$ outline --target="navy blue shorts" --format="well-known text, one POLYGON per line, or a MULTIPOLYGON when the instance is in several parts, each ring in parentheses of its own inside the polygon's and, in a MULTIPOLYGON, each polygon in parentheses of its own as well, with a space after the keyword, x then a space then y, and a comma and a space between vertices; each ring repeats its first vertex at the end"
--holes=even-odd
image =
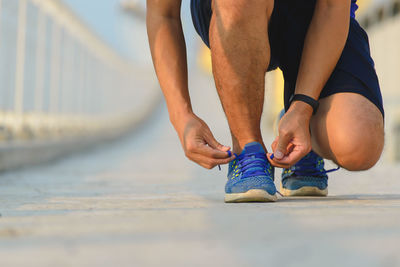
MULTIPOLYGON (((283 73, 285 82, 284 89, 284 98, 285 108, 287 109, 290 96, 294 93, 305 37, 313 15, 316 0, 275 0, 275 5, 271 18, 269 28, 269 35, 271 51, 271 59, 268 71, 273 70, 279 67, 283 73)), ((351 18, 349 34, 346 44, 338 63, 322 91, 321 90, 320 99, 341 92, 351 92, 360 94, 364 96, 377 106, 380 111, 384 115, 383 103, 378 79, 375 69, 373 60, 370 55, 370 50, 368 36, 355 19, 351 18)), ((193 22, 196 30, 206 45, 209 47, 209 27, 212 14, 211 5, 211 0, 191 0, 191 9, 193 22)))

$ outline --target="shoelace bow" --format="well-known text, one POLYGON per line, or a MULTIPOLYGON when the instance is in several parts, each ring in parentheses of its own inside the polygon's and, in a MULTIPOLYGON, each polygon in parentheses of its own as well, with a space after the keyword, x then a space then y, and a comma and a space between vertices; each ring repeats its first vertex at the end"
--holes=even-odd
POLYGON ((235 154, 236 158, 235 160, 237 161, 234 165, 239 165, 241 169, 240 171, 244 174, 242 177, 253 176, 265 175, 266 173, 266 169, 265 168, 267 160, 265 153, 248 153, 250 154, 239 155, 235 154))
POLYGON ((320 176, 327 173, 339 170, 340 168, 341 167, 334 168, 329 170, 319 169, 316 163, 317 160, 318 162, 318 155, 314 153, 310 153, 289 169, 299 176, 320 176))

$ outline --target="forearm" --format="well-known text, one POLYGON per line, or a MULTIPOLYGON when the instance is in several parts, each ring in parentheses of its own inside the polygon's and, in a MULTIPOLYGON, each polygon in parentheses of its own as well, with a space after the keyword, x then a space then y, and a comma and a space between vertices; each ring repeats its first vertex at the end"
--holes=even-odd
POLYGON ((149 42, 154 65, 158 79, 167 103, 171 121, 175 127, 181 116, 192 113, 192 109, 188 89, 186 47, 180 19, 148 13, 147 18, 147 26, 149 42))
MULTIPOLYGON (((338 61, 345 45, 348 35, 350 16, 350 0, 321 0, 317 2, 313 18, 306 37, 295 90, 295 94, 304 94, 316 99, 318 99, 322 90, 330 76, 338 61), (337 1, 335 4, 333 1, 337 1)), ((311 117, 312 111, 306 103, 304 107, 308 110, 307 114, 311 117)), ((297 106, 304 105, 297 103, 297 106)))

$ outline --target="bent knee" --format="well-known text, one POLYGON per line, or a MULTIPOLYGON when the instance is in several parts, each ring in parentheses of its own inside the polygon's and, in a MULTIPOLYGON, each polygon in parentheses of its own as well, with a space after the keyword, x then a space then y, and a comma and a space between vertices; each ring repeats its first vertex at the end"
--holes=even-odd
POLYGON ((213 15, 219 18, 224 21, 224 26, 228 27, 233 26, 241 25, 245 22, 248 22, 255 18, 259 18, 264 15, 268 19, 272 13, 274 5, 274 0, 213 0, 213 4, 212 7, 213 11, 213 15))
POLYGON ((380 158, 384 144, 384 123, 382 115, 378 108, 374 104, 364 97, 355 93, 338 93, 321 100, 321 108, 314 120, 313 127, 314 139, 318 148, 322 151, 318 151, 327 158, 332 159, 338 164, 344 168, 353 171, 366 170, 374 166, 380 158))
POLYGON ((342 167, 350 171, 358 171, 367 170, 373 167, 377 163, 380 158, 383 149, 384 143, 383 130, 382 133, 378 133, 370 135, 366 135, 363 133, 359 133, 363 136, 354 137, 350 138, 343 143, 340 149, 337 150, 335 154, 335 161, 342 167))
POLYGON ((381 153, 375 154, 362 154, 358 152, 355 153, 346 155, 346 156, 337 159, 337 164, 343 168, 350 171, 362 171, 367 170, 373 167, 378 161, 380 157, 381 153))

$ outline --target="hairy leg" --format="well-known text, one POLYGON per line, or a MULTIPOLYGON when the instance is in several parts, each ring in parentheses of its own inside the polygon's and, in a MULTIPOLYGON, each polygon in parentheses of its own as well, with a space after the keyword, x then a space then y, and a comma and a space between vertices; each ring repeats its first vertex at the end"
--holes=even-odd
POLYGON ((260 121, 263 108, 264 98, 265 74, 269 64, 270 56, 270 49, 268 35, 268 24, 273 8, 273 0, 213 0, 212 6, 213 12, 210 27, 210 41, 214 79, 222 105, 226 114, 232 135, 233 149, 234 153, 240 153, 246 143, 256 141, 263 145, 260 128, 260 121))
POLYGON ((383 149, 384 141, 384 124, 381 112, 376 106, 363 96, 355 93, 338 93, 320 100, 320 107, 317 113, 312 119, 311 123, 312 141, 313 150, 325 158, 330 159, 346 169, 354 171, 365 170, 374 166, 379 159, 383 149))

